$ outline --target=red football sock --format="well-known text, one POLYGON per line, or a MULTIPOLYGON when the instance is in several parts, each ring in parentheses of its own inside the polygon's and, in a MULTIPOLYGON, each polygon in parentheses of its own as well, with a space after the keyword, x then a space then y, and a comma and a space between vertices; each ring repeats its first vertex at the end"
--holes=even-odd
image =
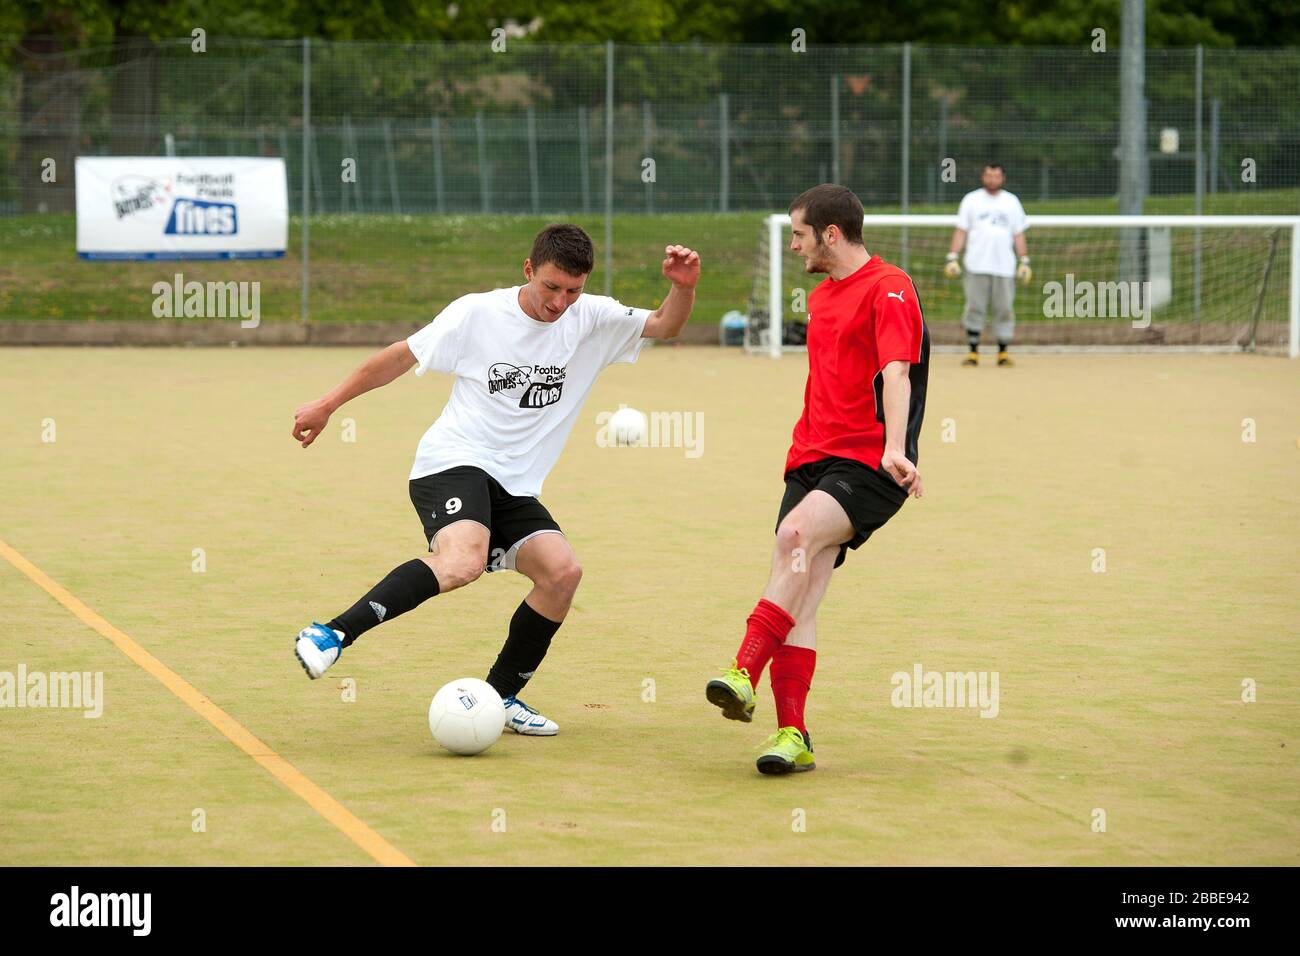
POLYGON ((793 726, 802 732, 807 733, 804 714, 805 705, 816 663, 816 651, 810 648, 782 645, 775 653, 771 666, 771 681, 777 714, 778 728, 793 726))
POLYGON ((778 605, 761 598, 747 620, 746 633, 736 657, 738 667, 747 669, 750 676, 751 684, 756 688, 763 669, 794 626, 796 621, 778 605))

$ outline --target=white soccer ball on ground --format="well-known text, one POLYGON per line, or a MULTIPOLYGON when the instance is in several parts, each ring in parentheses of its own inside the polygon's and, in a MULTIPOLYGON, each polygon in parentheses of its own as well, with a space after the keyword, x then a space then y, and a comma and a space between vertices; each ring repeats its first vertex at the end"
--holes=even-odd
POLYGON ((505 722, 505 710, 502 700, 494 688, 485 681, 473 678, 463 678, 447 683, 435 693, 429 709, 429 727, 436 741, 448 751, 461 755, 471 755, 481 753, 493 744, 502 734, 505 722))
POLYGON ((648 420, 644 413, 626 406, 622 406, 610 418, 608 424, 609 433, 615 446, 639 446, 644 443, 648 430, 648 420))

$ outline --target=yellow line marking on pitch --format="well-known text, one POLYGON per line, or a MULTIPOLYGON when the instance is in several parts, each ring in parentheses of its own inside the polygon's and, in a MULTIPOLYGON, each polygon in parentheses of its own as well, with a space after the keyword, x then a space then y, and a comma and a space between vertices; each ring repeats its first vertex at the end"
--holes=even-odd
POLYGON ((390 866, 416 866, 414 862, 249 731, 187 681, 57 583, 0 538, 0 554, 82 622, 106 638, 132 661, 156 679, 188 706, 379 863, 390 866))

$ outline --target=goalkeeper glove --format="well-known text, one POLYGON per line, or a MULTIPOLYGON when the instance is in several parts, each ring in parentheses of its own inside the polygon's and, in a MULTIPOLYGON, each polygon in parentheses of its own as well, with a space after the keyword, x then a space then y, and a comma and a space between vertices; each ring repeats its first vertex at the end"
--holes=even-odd
POLYGON ((1017 278, 1023 286, 1028 286, 1031 282, 1033 273, 1030 267, 1030 261, 1029 256, 1025 255, 1020 257, 1016 274, 1017 278))
POLYGON ((943 271, 945 276, 950 279, 955 279, 961 276, 962 272, 961 266, 958 260, 958 252, 951 252, 947 254, 943 271))

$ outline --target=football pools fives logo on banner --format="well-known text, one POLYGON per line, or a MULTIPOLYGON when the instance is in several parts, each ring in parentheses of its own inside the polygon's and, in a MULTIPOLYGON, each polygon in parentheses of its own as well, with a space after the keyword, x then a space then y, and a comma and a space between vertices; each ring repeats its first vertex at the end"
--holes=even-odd
POLYGON ((77 157, 76 168, 77 252, 82 259, 222 259, 282 257, 286 250, 288 215, 287 183, 283 160, 276 158, 77 157))

